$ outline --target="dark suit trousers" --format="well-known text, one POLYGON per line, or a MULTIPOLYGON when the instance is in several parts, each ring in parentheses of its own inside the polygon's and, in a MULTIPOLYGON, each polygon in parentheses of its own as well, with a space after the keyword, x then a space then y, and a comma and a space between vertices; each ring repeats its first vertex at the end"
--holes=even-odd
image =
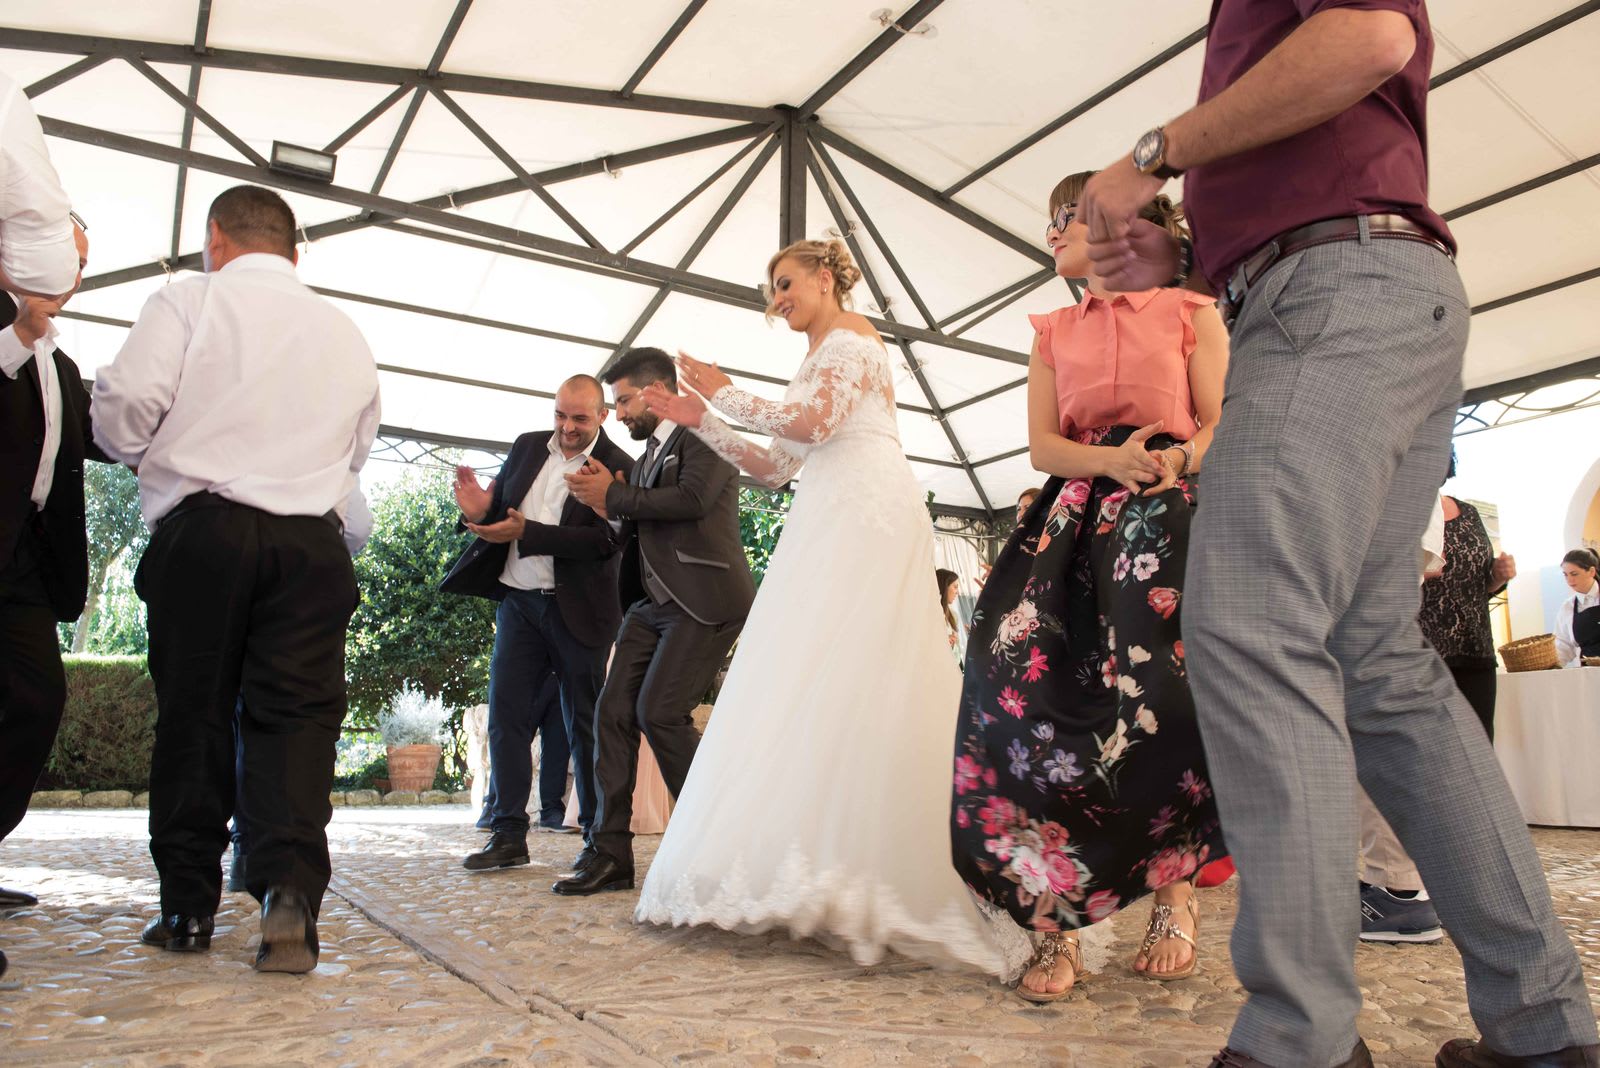
POLYGON ((571 753, 582 826, 587 837, 595 817, 594 787, 590 772, 594 753, 593 719, 596 696, 603 681, 609 646, 589 647, 579 642, 567 628, 555 597, 544 593, 512 589, 501 602, 496 617, 496 636, 490 671, 488 731, 494 795, 492 825, 495 832, 526 833, 529 825, 526 809, 532 786, 531 744, 538 729, 546 730, 541 770, 542 816, 561 815, 566 765, 571 753), (559 687, 562 724, 543 717, 540 692, 553 672, 559 687), (560 770, 560 786, 554 786, 555 768, 560 770))
POLYGON ((715 673, 742 629, 743 619, 714 627, 694 620, 676 602, 659 605, 647 600, 633 606, 624 619, 612 664, 596 712, 597 758, 595 764, 599 804, 593 844, 598 851, 632 867, 632 797, 636 780, 640 731, 644 732, 659 764, 667 787, 676 799, 687 776, 700 738, 691 714, 715 678, 715 673))
POLYGON ((14 560, 0 571, 0 841, 21 822, 55 740, 65 704, 66 690, 55 616, 34 565, 34 542, 32 532, 24 534, 14 560))
POLYGON ((243 873, 246 886, 258 899, 278 885, 300 890, 317 910, 331 874, 326 837, 337 738, 347 709, 344 658, 345 631, 358 599, 353 568, 337 528, 321 517, 283 517, 209 497, 207 506, 174 512, 155 532, 136 574, 136 588, 148 606, 149 664, 157 695, 158 717, 150 783, 151 852, 161 879, 161 911, 204 915, 216 912, 221 890, 220 857, 229 840, 228 820, 236 811, 248 839, 243 873))

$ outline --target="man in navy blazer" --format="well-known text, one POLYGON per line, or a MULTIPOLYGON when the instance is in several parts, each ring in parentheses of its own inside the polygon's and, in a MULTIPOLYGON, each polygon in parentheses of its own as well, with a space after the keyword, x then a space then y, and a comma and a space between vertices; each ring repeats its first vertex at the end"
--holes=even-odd
POLYGON ((592 462, 626 478, 633 466, 630 457, 607 438, 601 427, 608 413, 602 388, 595 378, 581 374, 565 381, 555 396, 555 429, 519 435, 497 479, 484 489, 470 467, 458 467, 454 489, 465 528, 478 536, 441 585, 443 591, 499 600, 489 686, 489 744, 496 796, 488 845, 462 862, 473 871, 528 864, 526 808, 532 785, 531 746, 541 679, 552 669, 558 678, 564 727, 569 739, 586 843, 594 820, 594 710, 612 643, 621 621, 618 581, 620 540, 610 524, 570 494, 564 476, 592 462))

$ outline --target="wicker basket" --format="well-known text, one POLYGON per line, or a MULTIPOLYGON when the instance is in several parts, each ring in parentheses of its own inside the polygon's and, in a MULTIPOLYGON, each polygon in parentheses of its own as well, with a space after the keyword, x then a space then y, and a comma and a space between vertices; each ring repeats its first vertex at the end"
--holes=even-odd
POLYGON ((1511 642, 1499 648, 1499 652, 1508 672, 1522 672, 1555 669, 1560 667, 1554 636, 1550 634, 1542 634, 1511 642))

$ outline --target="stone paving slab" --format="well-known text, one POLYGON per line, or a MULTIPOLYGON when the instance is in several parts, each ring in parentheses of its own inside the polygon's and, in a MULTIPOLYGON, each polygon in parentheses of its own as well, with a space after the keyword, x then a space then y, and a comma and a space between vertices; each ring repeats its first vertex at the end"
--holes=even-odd
MULTIPOLYGON (((1109 964, 1058 1006, 1031 1007, 985 976, 937 971, 897 957, 866 969, 810 940, 796 941, 781 932, 745 937, 714 930, 641 928, 630 921, 636 893, 567 900, 547 891, 580 845, 573 836, 533 835, 530 866, 491 873, 466 873, 458 861, 484 839, 460 808, 340 809, 330 829, 336 876, 322 917, 323 963, 310 977, 258 976, 251 972, 257 910, 247 895, 226 895, 211 954, 190 956, 151 951, 136 941, 157 894, 140 812, 35 811, 0 849, 0 882, 37 891, 43 903, 0 920, 0 946, 12 956, 12 971, 0 984, 0 1063, 26 1065, 418 1064, 426 1066, 556 1064, 1060 1065, 1066 1068, 1149 1068, 1204 1064, 1223 1041, 1241 998, 1226 957, 1237 884, 1202 893, 1201 968, 1193 978, 1165 985, 1138 978, 1127 966, 1143 914, 1118 919, 1123 932, 1109 964)), ((1470 1032, 1459 958, 1448 945, 1359 948, 1357 970, 1368 1002, 1361 1027, 1381 1066, 1428 1066, 1442 1040, 1470 1032)), ((1584 953, 1591 991, 1600 996, 1600 831, 1536 831, 1560 912, 1584 953)), ((641 874, 657 839, 639 838, 641 874)))

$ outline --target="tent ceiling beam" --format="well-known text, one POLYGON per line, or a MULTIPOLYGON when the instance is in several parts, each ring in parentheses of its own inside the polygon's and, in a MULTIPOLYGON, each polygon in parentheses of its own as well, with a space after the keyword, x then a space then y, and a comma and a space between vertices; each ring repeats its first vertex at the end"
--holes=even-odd
MULTIPOLYGON (((754 161, 735 184, 678 262, 677 270, 686 270, 691 267, 723 223, 738 205, 777 150, 781 137, 770 138, 754 161)), ((628 350, 674 289, 670 283, 661 288, 651 299, 599 370, 598 375, 603 376, 628 350)))
MULTIPOLYGON (((176 178, 173 217, 169 247, 169 258, 176 258, 180 253, 181 234, 184 212, 188 171, 187 167, 179 165, 176 178)), ((208 34, 212 0, 199 0, 193 49, 197 55, 204 51, 208 34)), ((191 149, 195 116, 193 112, 186 109, 180 141, 180 148, 191 149)), ((198 101, 202 70, 199 64, 191 64, 188 84, 188 97, 198 101)))
POLYGON ((1525 32, 1464 61, 1432 78, 1430 82, 1430 89, 1436 89, 1458 78, 1544 37, 1584 17, 1600 10, 1600 0, 1587 1, 1525 32))
POLYGON ((228 49, 210 49, 197 58, 189 45, 23 29, 6 29, 6 47, 28 51, 139 58, 148 62, 187 65, 197 62, 206 67, 421 88, 436 86, 443 90, 631 110, 753 122, 770 123, 780 117, 773 108, 637 94, 624 96, 619 92, 498 77, 442 72, 430 78, 423 70, 346 61, 228 49))
MULTIPOLYGON (((449 196, 413 203, 304 179, 163 144, 48 117, 40 117, 46 135, 171 163, 187 162, 193 168, 364 209, 372 216, 365 225, 378 225, 392 219, 405 219, 519 248, 547 254, 559 266, 607 274, 632 282, 658 285, 671 283, 682 292, 756 310, 765 309, 765 298, 757 288, 599 250, 446 211, 429 205, 449 201, 449 196)), ((885 334, 925 342, 1010 363, 1027 364, 1026 354, 884 319, 868 317, 885 334)), ((171 264, 158 263, 108 274, 92 288, 164 273, 171 264)), ((442 235, 419 228, 408 228, 402 232, 431 237, 442 235)))
POLYGON ((192 97, 173 85, 141 59, 134 57, 125 61, 171 99, 184 109, 187 118, 196 119, 208 127, 238 153, 257 167, 265 167, 268 161, 251 146, 208 112, 192 97))
POLYGON ((42 78, 26 87, 25 94, 28 98, 32 99, 90 71, 111 59, 109 55, 98 54, 87 56, 54 73, 42 78))
POLYGON ((424 73, 425 77, 432 78, 438 75, 445 59, 459 32, 474 0, 459 0, 441 36, 434 53, 424 73))
MULTIPOLYGON (((604 159, 566 165, 541 172, 534 176, 546 184, 569 181, 636 164, 642 164, 702 150, 761 134, 763 127, 747 124, 612 155, 604 159)), ((199 253, 192 253, 166 260, 92 276, 86 280, 82 289, 86 291, 156 276, 166 272, 197 267, 200 263, 199 253)), ((442 209, 467 205, 521 192, 525 189, 516 179, 510 179, 418 201, 420 206, 442 209)), ((310 241, 390 224, 390 219, 365 213, 304 228, 304 236, 310 241)), ((508 250, 484 244, 482 250, 504 252, 508 250)), ((565 261, 545 257, 542 261, 567 265, 565 261)), ((411 91, 403 88, 396 92, 402 95, 411 91)), ((612 272, 614 277, 627 277, 618 272, 612 272)))
POLYGON ((969 315, 985 308, 995 301, 1011 295, 1018 289, 1047 280, 1056 274, 1053 270, 1045 269, 1018 280, 939 320, 937 325, 940 329, 944 329, 969 315))
POLYGON ((621 88, 620 95, 625 98, 630 98, 649 73, 660 60, 705 4, 707 0, 691 0, 671 26, 621 88))
POLYGON ((416 118, 427 90, 419 87, 412 92, 410 101, 381 164, 370 191, 373 196, 380 193, 416 118))
POLYGON ((784 248, 807 237, 806 205, 807 201, 806 176, 806 151, 807 141, 804 126, 793 109, 783 108, 784 121, 781 127, 780 181, 778 223, 778 248, 784 248))
POLYGON ((1207 26, 1202 26, 1139 66, 1125 74, 968 174, 944 190, 940 196, 951 197, 1028 150, 1051 135, 1188 50, 1207 36, 1207 26))
POLYGON ((456 101, 435 86, 431 91, 433 96, 481 143, 514 174, 519 182, 539 199, 585 244, 594 249, 604 250, 602 243, 533 176, 521 166, 520 162, 491 135, 456 101))
POLYGON ((1444 213, 1442 217, 1448 222, 1487 208, 1552 183, 1600 166, 1600 152, 1555 169, 1544 174, 1444 213))
POLYGON ((408 86, 398 86, 357 121, 324 147, 324 152, 337 153, 351 140, 384 114, 397 102, 411 91, 408 86))
MULTIPOLYGON (((1050 280, 1051 276, 1038 278, 1035 282, 1020 289, 969 321, 956 330, 951 332, 954 336, 959 336, 972 329, 999 312, 1010 306, 1050 280)), ((1076 300, 1081 302, 1081 292, 1075 283, 1069 280, 1069 286, 1076 300)))
POLYGON ((1600 355, 1567 365, 1465 391, 1462 408, 1473 407, 1492 401, 1504 401, 1507 397, 1524 395, 1545 387, 1600 374, 1600 355))
MULTIPOLYGON (((847 243, 869 289, 885 317, 892 319, 893 313, 852 225, 846 216, 823 168, 828 161, 820 147, 812 144, 813 151, 806 154, 806 161, 841 234, 847 243)), ((915 354, 904 337, 895 337, 905 362, 931 410, 931 416, 938 424, 949 442, 957 465, 966 475, 987 514, 993 516, 994 509, 979 478, 968 461, 964 448, 948 422, 915 354)), ((873 235, 877 233, 868 225, 864 213, 861 221, 873 235)), ((925 314, 929 323, 933 322, 932 314, 925 314)), ((842 189, 848 191, 842 180, 838 183, 842 189)), ((910 293, 909 283, 902 280, 910 293)), ((882 241, 875 235, 874 242, 882 241)))
POLYGON ((1519 292, 1474 306, 1470 311, 1474 315, 1492 311, 1574 285, 1600 278, 1600 266, 1519 292))
MULTIPOLYGON (((731 170, 761 143, 761 136, 754 138, 660 216, 653 221, 618 251, 625 256, 629 254, 731 170)), ((768 135, 778 132, 782 128, 778 123, 767 128, 768 135)))
MULTIPOLYGON (((825 184, 829 176, 856 216, 856 221, 863 227, 929 329, 938 329, 937 318, 928 307, 894 254, 892 248, 872 221, 863 204, 848 184, 825 148, 815 142, 807 142, 827 175, 819 175, 819 184, 825 184)), ((854 229, 854 223, 847 218, 840 222, 841 228, 854 229)), ((883 313, 889 316, 890 310, 887 305, 883 305, 883 313)))
POLYGON ((941 4, 943 0, 918 0, 902 15, 888 26, 866 47, 830 78, 799 106, 798 113, 801 118, 808 120, 877 59, 913 30, 941 4))
POLYGON ((997 224, 936 190, 873 153, 850 141, 824 125, 816 124, 813 135, 823 143, 919 198, 939 208, 980 232, 1042 266, 1053 266, 1053 260, 1035 244, 1014 234, 997 224))

